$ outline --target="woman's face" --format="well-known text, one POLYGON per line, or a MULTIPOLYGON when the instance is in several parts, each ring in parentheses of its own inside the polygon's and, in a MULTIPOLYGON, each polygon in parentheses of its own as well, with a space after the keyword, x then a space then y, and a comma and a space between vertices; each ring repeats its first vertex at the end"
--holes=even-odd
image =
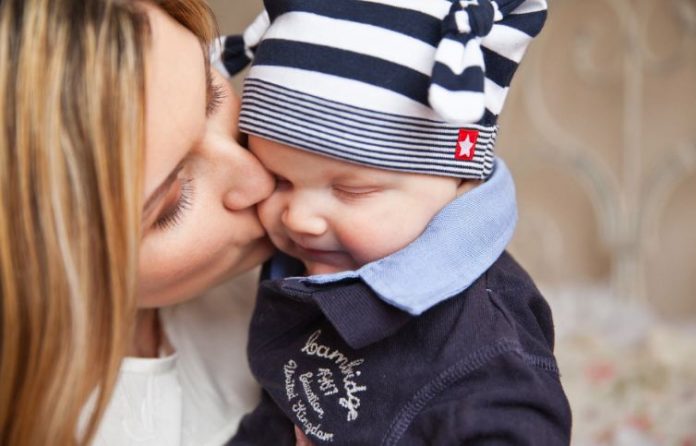
POLYGON ((146 149, 143 216, 143 236, 140 254, 140 306, 157 307, 176 303, 198 294, 211 286, 259 264, 270 254, 271 247, 257 218, 255 204, 269 195, 273 188, 273 180, 256 159, 237 142, 237 126, 238 100, 226 81, 216 73, 206 73, 203 50, 198 40, 192 33, 155 7, 148 6, 152 38, 146 73, 146 149))

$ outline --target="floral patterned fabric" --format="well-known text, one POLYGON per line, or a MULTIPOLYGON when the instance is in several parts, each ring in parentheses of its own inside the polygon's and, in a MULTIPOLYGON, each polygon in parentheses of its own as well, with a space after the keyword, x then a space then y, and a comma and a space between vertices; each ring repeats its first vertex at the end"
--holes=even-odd
POLYGON ((602 289, 546 291, 554 313, 556 329, 556 354, 561 371, 562 381, 573 410, 573 446, 651 446, 655 445, 696 446, 696 323, 671 324, 660 320, 642 306, 618 300, 602 289))

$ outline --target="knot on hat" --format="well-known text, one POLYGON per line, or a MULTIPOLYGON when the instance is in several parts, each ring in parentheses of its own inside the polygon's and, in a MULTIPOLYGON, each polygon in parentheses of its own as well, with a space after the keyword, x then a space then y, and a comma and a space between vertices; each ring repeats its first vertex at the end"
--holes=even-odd
POLYGON ((236 74, 246 67, 254 58, 255 51, 263 37, 263 36, 270 26, 270 19, 268 13, 264 10, 259 14, 251 25, 244 31, 243 35, 234 35, 224 38, 222 44, 222 50, 220 57, 222 64, 230 76, 236 74))
POLYGON ((453 2, 450 11, 443 21, 443 35, 462 34, 470 34, 477 37, 484 37, 489 34, 493 26, 495 19, 500 20, 502 17, 496 3, 490 0, 461 0, 453 2))
POLYGON ((496 21, 500 21, 503 17, 496 2, 491 0, 462 0, 453 2, 447 15, 442 22, 442 37, 435 54, 435 65, 433 70, 429 92, 429 101, 431 106, 444 120, 455 123, 475 123, 483 117, 485 110, 484 86, 485 70, 481 42, 491 31, 496 21))

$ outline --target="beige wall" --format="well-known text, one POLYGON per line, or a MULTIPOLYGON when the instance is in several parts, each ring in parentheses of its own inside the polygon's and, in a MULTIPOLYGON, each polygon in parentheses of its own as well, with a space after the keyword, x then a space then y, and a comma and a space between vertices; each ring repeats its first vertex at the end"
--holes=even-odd
POLYGON ((256 16, 263 9, 263 4, 262 0, 209 0, 209 3, 215 12, 219 23, 220 29, 223 34, 228 34, 237 33, 243 30, 256 16))
MULTIPOLYGON (((541 37, 533 45, 513 84, 511 94, 500 122, 499 154, 505 158, 516 177, 521 218, 511 250, 541 284, 551 290, 565 287, 606 286, 619 298, 644 300, 665 316, 675 319, 696 316, 696 3, 692 0, 648 0, 641 2, 626 0, 551 0, 550 19, 541 37)), ((211 0, 224 33, 239 32, 262 8, 261 0, 211 0)))

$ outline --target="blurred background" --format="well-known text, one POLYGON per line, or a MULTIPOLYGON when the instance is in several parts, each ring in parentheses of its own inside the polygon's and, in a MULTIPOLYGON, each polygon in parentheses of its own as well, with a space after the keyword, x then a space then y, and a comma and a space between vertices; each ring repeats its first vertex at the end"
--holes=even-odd
MULTIPOLYGON (((533 43, 517 75, 501 119, 497 153, 506 160, 516 180, 520 219, 510 250, 535 279, 553 307, 557 332, 556 352, 574 415, 573 445, 696 445, 696 0, 549 0, 549 20, 540 37, 533 43)), ((239 33, 262 10, 261 0, 210 0, 223 33, 239 33)))

